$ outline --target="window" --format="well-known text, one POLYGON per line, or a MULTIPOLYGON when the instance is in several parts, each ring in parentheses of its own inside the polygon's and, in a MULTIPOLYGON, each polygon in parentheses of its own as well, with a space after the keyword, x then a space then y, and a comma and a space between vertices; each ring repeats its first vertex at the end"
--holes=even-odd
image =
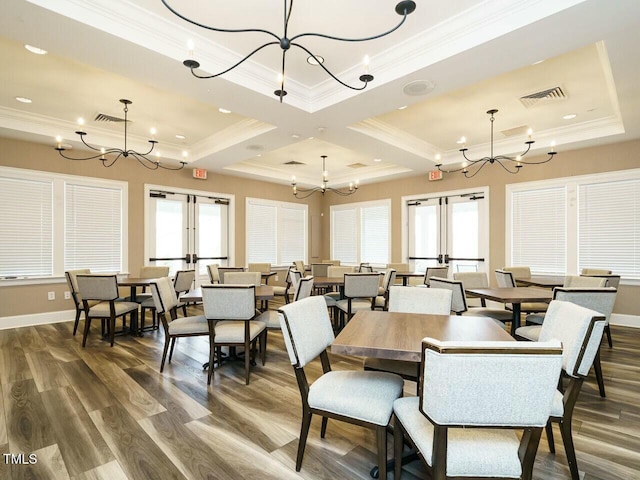
POLYGON ((0 279, 63 277, 65 269, 89 268, 94 272, 121 272, 127 269, 126 221, 127 213, 127 184, 122 182, 10 168, 0 168, 0 219, 3 227, 0 232, 0 279))
POLYGON ((385 265, 389 263, 390 253, 390 200, 331 206, 331 257, 346 264, 358 264, 364 262, 379 265, 385 265))
POLYGON ((246 227, 247 263, 270 263, 274 265, 289 265, 296 260, 307 260, 307 228, 308 206, 286 202, 279 202, 262 199, 247 198, 246 205, 246 227))
POLYGON ((511 265, 529 265, 534 273, 577 274, 584 268, 600 268, 610 270, 628 280, 640 280, 640 169, 511 185, 507 186, 507 250, 506 262, 511 265))

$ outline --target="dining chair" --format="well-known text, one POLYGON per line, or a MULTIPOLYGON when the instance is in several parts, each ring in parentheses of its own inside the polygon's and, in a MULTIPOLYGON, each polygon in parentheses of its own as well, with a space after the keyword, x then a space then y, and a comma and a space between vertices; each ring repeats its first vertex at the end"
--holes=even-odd
POLYGON ((581 273, 581 275, 608 275, 613 274, 611 270, 592 268, 582 268, 581 273))
MULTIPOLYGON (((617 291, 621 280, 621 276, 612 274, 581 274, 581 277, 586 278, 590 277, 603 279, 605 282, 604 287, 614 287, 617 291)), ((609 320, 608 319, 605 328, 605 332, 607 339, 609 347, 612 348, 612 339, 609 320)))
POLYGON ((517 342, 443 342, 426 337, 422 342, 421 378, 419 396, 401 398, 394 401, 394 452, 395 464, 394 479, 400 480, 402 472, 402 458, 405 437, 418 452, 432 478, 436 480, 459 478, 497 478, 530 479, 542 431, 548 421, 562 365, 562 346, 557 340, 523 346, 517 342), (523 432, 520 439, 517 433, 518 429, 523 432))
POLYGON ((228 272, 244 272, 244 268, 242 267, 217 267, 219 279, 219 283, 225 283, 225 274, 228 272))
POLYGON ((327 272, 329 267, 333 265, 329 263, 314 263, 312 264, 311 265, 311 275, 315 277, 326 277, 328 276, 327 272))
POLYGON ((426 267, 425 274, 423 278, 423 284, 430 287, 430 278, 435 276, 443 278, 448 278, 449 266, 440 266, 436 267, 426 267))
MULTIPOLYGON (((170 272, 170 267, 166 266, 155 266, 151 265, 149 266, 144 266, 140 267, 139 274, 139 278, 146 279, 151 279, 155 278, 168 277, 170 272)), ((142 293, 137 293, 135 301, 141 303, 152 298, 151 293, 146 292, 146 287, 142 287, 142 293)), ((129 297, 125 300, 131 300, 129 297)))
POLYGON ((213 284, 220 283, 220 278, 218 268, 219 268, 219 264, 208 264, 207 266, 207 270, 209 277, 210 283, 213 284))
POLYGON ((260 272, 231 271, 227 271, 222 278, 222 284, 235 284, 250 285, 261 286, 261 276, 260 272))
POLYGON ((164 334, 164 348, 159 372, 163 372, 169 346, 171 346, 169 353, 168 362, 171 363, 175 345, 177 338, 183 337, 204 336, 209 336, 209 326, 205 315, 177 317, 177 310, 180 304, 176 291, 176 286, 172 283, 168 277, 162 277, 151 283, 151 289, 152 299, 155 305, 155 310, 163 326, 164 334))
POLYGON ((388 310, 389 290, 391 285, 395 284, 396 274, 395 269, 387 268, 382 279, 382 285, 378 289, 378 294, 375 299, 374 304, 374 309, 378 308, 384 310, 388 310))
POLYGON ((374 271, 372 266, 367 262, 362 262, 364 263, 360 263, 357 270, 360 273, 371 273, 374 271))
MULTIPOLYGON (((553 294, 553 299, 558 300, 567 301, 595 311, 604 316, 605 320, 605 333, 614 307, 617 292, 615 288, 611 287, 593 288, 563 288, 555 288, 553 294)), ((545 314, 531 314, 526 317, 526 323, 535 325, 527 325, 516 330, 516 338, 532 341, 538 341, 541 333, 542 327, 546 318, 545 314)), ((601 398, 606 396, 601 366, 600 355, 599 349, 593 363, 600 394, 601 398)))
POLYGON ((599 288, 604 287, 606 283, 606 279, 597 277, 583 276, 567 275, 564 282, 563 286, 569 288, 599 288))
POLYGON ((330 259, 328 260, 322 260, 323 265, 324 264, 327 264, 335 266, 339 266, 341 265, 341 261, 339 260, 330 259))
POLYGON ((294 292, 292 289, 291 277, 290 273, 293 267, 290 267, 285 270, 277 269, 276 282, 278 283, 273 283, 272 287, 274 291, 274 297, 283 297, 285 303, 289 303, 289 298, 290 294, 294 292), (284 277, 281 281, 281 276, 282 274, 284 277))
POLYGON ((522 279, 527 279, 531 278, 531 272, 530 267, 526 266, 512 266, 508 267, 503 267, 502 270, 506 271, 511 272, 515 280, 522 279))
MULTIPOLYGON (((329 266, 327 270, 326 276, 332 278, 342 278, 347 273, 354 273, 354 267, 350 266, 329 266)), ((336 309, 336 305, 339 300, 341 300, 341 293, 338 289, 334 291, 329 291, 324 293, 325 299, 327 303, 327 307, 336 309)))
MULTIPOLYGON (((67 282, 75 308, 75 318, 73 330, 73 334, 75 337, 79 323, 80 317, 84 310, 82 299, 79 293, 78 289, 76 276, 80 274, 89 274, 91 273, 90 269, 79 269, 75 270, 64 271, 67 282)), ((93 306, 100 302, 92 301, 90 306, 93 306)))
MULTIPOLYGON (((500 269, 494 271, 498 285, 499 288, 517 288, 515 278, 512 272, 500 269)), ((522 314, 544 312, 548 309, 548 304, 543 302, 523 302, 520 307, 522 314)), ((507 310, 513 310, 512 304, 508 303, 504 305, 507 310)))
MULTIPOLYGON (((173 284, 178 300, 177 308, 182 308, 183 316, 187 317, 187 304, 179 300, 180 295, 188 292, 193 286, 195 279, 195 270, 182 270, 176 272, 173 284)), ((142 332, 145 328, 146 315, 147 311, 150 311, 152 315, 152 329, 158 329, 158 314, 155 301, 152 295, 152 297, 141 302, 140 321, 140 329, 142 332)), ((170 278, 168 277, 159 277, 162 278, 170 278)))
POLYGON ((249 263, 247 269, 248 272, 252 272, 269 273, 271 272, 271 263, 249 263))
POLYGON ((211 383, 216 353, 220 362, 222 346, 237 347, 244 347, 245 375, 245 383, 249 384, 251 362, 255 359, 255 344, 259 339, 262 353, 262 365, 266 363, 267 330, 264 322, 256 321, 255 296, 255 285, 237 285, 223 284, 221 285, 208 285, 202 286, 202 293, 205 317, 208 321, 210 340, 210 354, 207 384, 211 383))
POLYGON ((293 264, 296 270, 299 271, 304 277, 305 269, 305 264, 303 260, 297 260, 293 262, 293 264))
MULTIPOLYGON (((299 285, 293 298, 293 302, 296 302, 305 298, 308 298, 313 293, 313 282, 314 280, 312 276, 308 276, 299 280, 299 285)), ((281 329, 280 319, 281 315, 280 311, 270 310, 266 310, 259 315, 256 319, 257 321, 261 321, 265 323, 268 329, 281 329)))
POLYGON ((117 275, 97 275, 77 274, 76 278, 79 294, 82 299, 85 316, 85 323, 82 346, 85 347, 90 328, 91 320, 95 318, 107 323, 110 342, 110 346, 113 347, 114 341, 116 318, 123 317, 123 329, 126 323, 124 315, 131 314, 130 328, 137 324, 138 309, 139 304, 135 302, 115 301, 119 298, 117 275), (100 302, 95 304, 92 302, 100 302))
POLYGON ((313 414, 320 415, 322 419, 320 435, 324 439, 329 418, 335 419, 372 429, 376 432, 377 458, 380 479, 386 479, 387 447, 387 429, 391 417, 393 401, 402 396, 403 383, 401 377, 388 373, 351 370, 343 371, 332 371, 329 357, 326 350, 334 341, 334 334, 324 299, 318 296, 314 296, 283 306, 278 310, 282 315, 280 321, 287 352, 295 373, 302 400, 302 422, 296 461, 296 472, 301 470, 306 443, 313 414), (319 356, 322 364, 322 375, 310 385, 305 372, 305 367, 319 356))
POLYGON ((375 304, 375 299, 378 293, 379 277, 379 273, 346 273, 344 276, 344 299, 336 301, 336 307, 340 315, 340 326, 343 327, 352 317, 357 310, 372 310, 375 304))
MULTIPOLYGON (((462 281, 465 290, 470 289, 477 289, 488 288, 490 287, 488 277, 486 272, 476 272, 454 272, 453 276, 454 280, 462 281)), ((479 300, 482 307, 486 307, 486 300, 483 298, 478 299, 476 298, 473 300, 479 300)), ((467 300, 474 298, 472 297, 467 297, 467 300)))

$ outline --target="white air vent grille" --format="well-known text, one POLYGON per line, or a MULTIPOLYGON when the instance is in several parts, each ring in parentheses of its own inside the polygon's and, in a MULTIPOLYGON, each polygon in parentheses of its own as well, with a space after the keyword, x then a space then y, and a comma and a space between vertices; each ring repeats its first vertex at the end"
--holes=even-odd
POLYGON ((568 97, 562 87, 558 86, 544 90, 520 97, 520 101, 525 107, 529 108, 540 105, 567 99, 568 97))
MULTIPOLYGON (((95 116, 94 121, 99 122, 106 122, 121 123, 126 121, 122 118, 113 116, 101 113, 99 113, 95 116)), ((127 120, 130 124, 132 122, 128 120, 127 120)))
POLYGON ((367 165, 357 162, 358 163, 354 163, 347 165, 347 167, 356 169, 358 168, 362 168, 367 166, 367 165))
POLYGON ((284 165, 291 165, 295 166, 300 165, 304 165, 306 164, 298 161, 292 160, 293 161, 285 162, 284 165))

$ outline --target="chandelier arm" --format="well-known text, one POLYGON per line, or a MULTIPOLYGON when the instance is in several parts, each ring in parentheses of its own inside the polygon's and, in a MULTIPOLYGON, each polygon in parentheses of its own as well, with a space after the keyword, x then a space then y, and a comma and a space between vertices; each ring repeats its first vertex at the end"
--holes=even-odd
POLYGON ((144 167, 150 170, 157 170, 159 167, 159 162, 153 161, 133 151, 129 151, 129 156, 135 158, 138 163, 144 167))
POLYGON ((104 167, 108 167, 106 168, 113 166, 117 161, 123 154, 123 152, 120 152, 116 157, 108 162, 108 159, 104 158, 103 160, 101 157, 101 161, 104 167))
POLYGON ((506 171, 511 174, 516 174, 519 172, 519 168, 517 166, 513 172, 512 170, 508 168, 508 166, 503 163, 503 162, 496 158, 496 163, 497 163, 506 171))
POLYGON ((155 141, 149 141, 150 144, 151 142, 151 147, 147 152, 143 153, 138 152, 132 149, 130 149, 126 152, 129 154, 135 154, 143 156, 149 155, 154 149, 157 142, 155 141))
POLYGON ((158 167, 167 170, 174 171, 181 170, 185 167, 187 163, 182 161, 178 162, 180 163, 180 166, 174 167, 168 166, 161 164, 158 160, 157 165, 158 167))
POLYGON ((326 190, 327 190, 337 194, 341 196, 348 196, 353 194, 354 192, 355 194, 355 189, 351 191, 341 191, 341 190, 329 187, 328 186, 326 190))
POLYGON ((56 149, 60 155, 64 158, 69 160, 80 161, 90 160, 98 158, 102 156, 102 153, 95 155, 87 157, 79 158, 70 157, 66 155, 63 153, 65 149, 60 148, 60 149, 56 148, 56 149))
POLYGON ((84 134, 79 136, 83 144, 89 148, 95 151, 101 151, 101 149, 95 147, 87 143, 84 139, 84 134))
POLYGON ((478 174, 489 162, 488 160, 481 164, 474 173, 469 175, 468 170, 468 168, 466 172, 463 171, 464 176, 467 178, 472 178, 478 174))
POLYGON ((299 192, 306 193, 305 195, 299 195, 298 192, 294 193, 294 197, 298 198, 299 199, 305 199, 309 197, 315 193, 316 192, 322 190, 319 188, 315 188, 313 189, 298 189, 299 192))
POLYGON ((322 62, 318 61, 317 57, 309 50, 303 46, 297 43, 292 42, 291 45, 295 46, 303 50, 317 61, 319 66, 330 76, 336 81, 344 86, 353 90, 360 91, 365 89, 368 85, 368 81, 363 80, 364 85, 360 87, 355 87, 348 84, 344 82, 334 75, 322 62))
POLYGON ((280 42, 280 38, 272 32, 262 29, 256 29, 252 28, 248 29, 226 29, 205 25, 190 19, 183 15, 178 12, 169 5, 166 0, 161 0, 165 7, 169 9, 172 13, 187 22, 199 27, 209 30, 226 33, 244 33, 249 32, 260 33, 264 33, 273 37, 280 42))
POLYGON ((403 17, 399 23, 388 31, 373 36, 360 38, 349 38, 339 37, 325 34, 310 32, 306 33, 302 33, 294 36, 291 39, 292 42, 297 39, 302 37, 309 36, 314 36, 334 40, 348 42, 362 42, 377 39, 385 36, 395 31, 402 26, 406 19, 408 14, 406 10, 404 11, 403 17))
POLYGON ((551 153, 547 154, 550 156, 548 158, 540 161, 524 161, 520 160, 520 163, 525 164, 532 165, 543 164, 548 162, 553 158, 556 153, 554 152, 555 153, 551 153))
POLYGON ((278 45, 280 42, 268 42, 257 48, 250 53, 242 59, 232 66, 223 71, 216 74, 210 75, 205 76, 196 74, 193 67, 189 67, 192 74, 196 77, 200 79, 208 79, 217 77, 229 72, 230 71, 243 63, 256 53, 262 49, 270 45, 278 45))
POLYGON ((289 21, 293 7, 293 0, 290 1, 290 5, 287 13, 287 0, 284 0, 284 38, 287 38, 288 26, 289 21))

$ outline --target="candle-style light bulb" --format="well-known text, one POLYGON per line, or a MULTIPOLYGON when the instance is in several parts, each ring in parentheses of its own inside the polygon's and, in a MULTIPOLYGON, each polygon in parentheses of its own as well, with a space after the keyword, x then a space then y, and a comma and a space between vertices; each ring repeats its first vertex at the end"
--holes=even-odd
POLYGON ((55 139, 57 144, 57 148, 60 149, 61 147, 62 137, 60 136, 56 136, 55 139))
POLYGON ((100 150, 101 154, 101 160, 104 160, 105 158, 104 156, 106 152, 104 147, 103 146, 100 150))
POLYGON ((292 176, 292 180, 291 181, 292 185, 295 185, 296 183, 296 177, 294 176, 292 176))
POLYGON ((551 145, 551 152, 555 152, 556 141, 552 141, 550 147, 551 145))
POLYGON ((189 39, 187 42, 187 46, 189 53, 189 57, 191 60, 194 56, 194 53, 195 45, 193 41, 194 40, 189 39))
POLYGON ((532 134, 533 132, 531 128, 530 127, 527 131, 528 139, 531 140, 532 138, 532 134))
POLYGON ((80 117, 77 120, 78 125, 82 126, 86 123, 85 122, 84 118, 80 117))
POLYGON ((156 128, 154 127, 153 126, 150 130, 150 135, 151 133, 152 138, 155 138, 155 136, 157 132, 156 128))
POLYGON ((354 186, 353 182, 350 182, 349 185, 349 191, 353 191, 354 187, 354 186))

